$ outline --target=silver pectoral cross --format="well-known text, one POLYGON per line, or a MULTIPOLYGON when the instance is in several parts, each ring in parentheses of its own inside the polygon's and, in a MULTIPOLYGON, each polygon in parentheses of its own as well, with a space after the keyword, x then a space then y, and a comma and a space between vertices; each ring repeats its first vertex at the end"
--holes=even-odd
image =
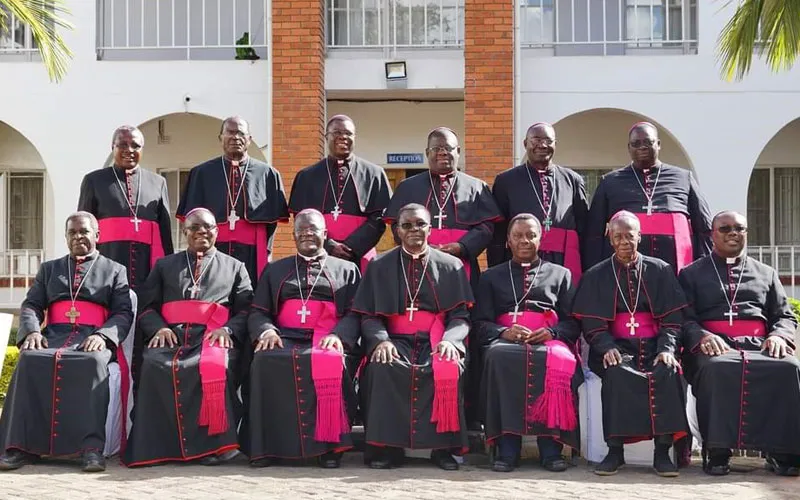
POLYGON ((338 204, 336 204, 331 212, 334 221, 338 221, 338 217, 342 212, 338 204))
POLYGON ((731 305, 728 312, 723 314, 724 316, 728 317, 729 325, 729 326, 733 326, 734 317, 738 317, 738 312, 734 312, 731 305))
POLYGON ((654 208, 658 208, 659 207, 653 205, 653 203, 652 199, 649 199, 647 205, 642 206, 642 209, 646 210, 646 214, 649 216, 652 215, 653 211, 654 208))
POLYGON ((549 215, 544 219, 543 223, 545 231, 550 231, 553 221, 549 215))
POLYGON ((409 321, 413 321, 413 316, 414 312, 419 310, 419 309, 414 307, 414 302, 412 302, 406 309, 409 315, 409 321))
POLYGON ((523 313, 519 311, 519 305, 515 305, 514 310, 513 312, 509 312, 508 315, 512 317, 512 323, 516 325, 518 318, 518 316, 522 315, 523 313))
POLYGON ((629 322, 625 324, 625 326, 630 328, 629 333, 632 337, 636 335, 636 330, 640 325, 639 323, 635 321, 635 317, 631 314, 629 322))
POLYGON ((236 222, 240 220, 240 217, 239 217, 234 209, 233 209, 229 212, 228 219, 229 228, 230 232, 235 230, 236 222))
POLYGON ((134 217, 135 218, 130 219, 130 223, 131 222, 134 224, 135 228, 135 232, 138 232, 139 230, 139 225, 141 221, 135 214, 134 217))
POLYGON ((447 218, 447 215, 441 212, 438 215, 434 216, 434 219, 438 219, 437 225, 439 230, 443 229, 442 228, 443 220, 447 218))
POLYGON ((301 318, 301 323, 304 324, 306 323, 306 317, 311 314, 305 304, 301 308, 297 310, 296 314, 300 316, 301 318))
POLYGON ((198 283, 194 283, 188 290, 190 291, 190 298, 194 299, 197 298, 198 294, 199 294, 200 288, 198 283))

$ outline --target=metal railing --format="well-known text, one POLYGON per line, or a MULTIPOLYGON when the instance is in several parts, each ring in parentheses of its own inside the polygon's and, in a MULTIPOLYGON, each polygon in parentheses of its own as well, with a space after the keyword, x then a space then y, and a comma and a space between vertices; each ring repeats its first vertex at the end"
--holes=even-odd
POLYGON ((464 0, 327 0, 326 21, 326 35, 328 48, 458 48, 463 46, 464 34, 464 0))
POLYGON ((0 308, 18 308, 34 279, 44 258, 44 250, 6 250, 0 252, 0 308))
POLYGON ((525 48, 550 49, 550 55, 623 55, 633 53, 641 53, 643 49, 650 53, 696 53, 697 43, 697 0, 520 0, 520 28, 521 46, 525 48))
POLYGON ((776 269, 781 280, 786 287, 794 290, 796 286, 800 286, 800 278, 797 274, 800 269, 800 247, 794 246, 754 246, 747 249, 748 255, 776 269))
POLYGON ((33 60, 35 55, 38 54, 38 47, 32 33, 30 26, 24 23, 12 13, 6 10, 4 15, 6 15, 4 25, 0 26, 0 56, 23 56, 23 59, 33 60))
POLYGON ((234 59, 254 60, 266 58, 268 29, 267 22, 267 0, 97 0, 97 58, 103 60, 148 60, 203 59, 207 60, 234 59))

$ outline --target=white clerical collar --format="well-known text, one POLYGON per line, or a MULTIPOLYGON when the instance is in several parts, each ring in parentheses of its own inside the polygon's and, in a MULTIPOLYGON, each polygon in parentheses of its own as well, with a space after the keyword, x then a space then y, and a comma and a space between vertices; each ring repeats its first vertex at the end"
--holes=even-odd
POLYGON ((402 250, 406 255, 415 260, 425 256, 428 252, 429 247, 426 247, 422 252, 416 253, 409 252, 409 251, 404 248, 406 247, 401 247, 402 250))
POLYGON ((81 263, 87 260, 91 260, 95 258, 99 255, 99 252, 96 248, 95 250, 88 254, 81 256, 74 256, 70 255, 70 257, 74 259, 77 263, 81 263))
POLYGON ((521 262, 513 261, 515 264, 521 267, 526 269, 531 267, 539 261, 539 259, 537 259, 537 260, 529 262, 521 262))
POLYGON ((316 254, 311 256, 305 256, 299 253, 296 254, 307 263, 313 261, 317 260, 323 257, 327 256, 327 252, 323 249, 316 254))
POLYGON ((738 255, 733 257, 725 257, 720 255, 715 252, 716 257, 724 261, 727 265, 732 265, 736 264, 745 258, 746 254, 744 250, 738 255))

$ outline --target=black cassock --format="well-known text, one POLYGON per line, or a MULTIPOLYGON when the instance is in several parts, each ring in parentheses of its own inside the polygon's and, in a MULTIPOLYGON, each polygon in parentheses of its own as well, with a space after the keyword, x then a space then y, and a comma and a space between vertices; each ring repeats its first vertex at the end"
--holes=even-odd
POLYGON ((356 264, 330 256, 324 257, 324 271, 321 259, 308 261, 301 256, 285 258, 271 264, 262 276, 257 288, 249 318, 250 343, 255 344, 262 332, 273 329, 280 334, 284 347, 254 354, 250 372, 251 395, 249 405, 250 423, 249 455, 252 461, 262 457, 296 458, 314 457, 330 451, 342 451, 352 446, 347 406, 353 414, 356 401, 351 377, 346 373, 343 357, 313 349, 326 334, 335 333, 342 341, 347 353, 354 348, 360 333, 360 317, 349 311, 361 277, 356 264), (332 423, 334 436, 320 435, 323 427, 332 423), (301 317, 304 299, 309 316, 301 317), (338 387, 328 387, 330 380, 338 380, 338 387), (320 404, 320 392, 329 399, 320 404), (339 369, 335 374, 330 372, 335 366, 339 369), (313 292, 309 299, 309 292, 313 285, 313 292))
POLYGON ((139 166, 127 175, 125 170, 113 166, 93 171, 85 176, 81 185, 77 210, 90 212, 97 218, 100 225, 100 236, 97 247, 100 253, 127 267, 130 287, 136 290, 144 283, 155 261, 159 258, 173 253, 169 200, 166 180, 161 176, 139 166), (130 206, 135 210, 136 219, 140 219, 138 232, 130 206))
POLYGON ((710 252, 711 212, 690 170, 661 163, 658 168, 651 168, 645 173, 636 170, 630 165, 605 174, 593 196, 587 224, 584 246, 584 268, 588 268, 611 256, 613 252, 605 235, 606 225, 610 218, 620 210, 626 210, 638 214, 642 227, 642 238, 638 250, 648 256, 656 257, 670 264, 676 274, 695 259, 706 255, 710 252), (648 201, 642 189, 652 194, 652 216, 646 215, 648 201))
MULTIPOLYGON (((444 420, 431 421, 435 413, 435 396, 449 394, 435 389, 432 337, 437 330, 442 339, 453 343, 463 355, 470 322, 468 307, 473 303, 473 295, 461 262, 457 258, 431 248, 424 256, 414 259, 399 247, 378 256, 369 266, 355 298, 352 310, 362 315, 361 332, 366 356, 370 356, 377 345, 384 341, 392 341, 401 357, 389 364, 367 362, 360 378, 360 395, 366 430, 366 439, 369 444, 416 449, 465 447, 468 441, 463 410, 463 392, 461 382, 451 389, 449 403, 458 407, 442 405, 458 412, 448 413, 451 431, 436 432, 444 420), (438 323, 421 329, 410 322, 407 307, 415 307, 413 323, 426 316, 420 312, 435 315, 438 323), (403 268, 413 295, 420 286, 416 302, 410 304, 403 272, 403 268)), ((458 373, 463 372, 463 365, 459 360, 458 373)))
POLYGON ((240 352, 249 346, 247 331, 247 316, 252 298, 251 284, 244 264, 216 249, 201 257, 199 264, 195 255, 182 252, 160 259, 140 293, 138 324, 146 344, 162 328, 172 328, 178 339, 178 347, 145 348, 139 390, 134 410, 134 425, 122 461, 128 466, 148 465, 170 461, 186 461, 238 448, 237 427, 243 410, 237 393, 240 383, 240 352), (215 353, 203 339, 214 324, 227 326, 231 331, 235 346, 224 353, 224 384, 218 391, 226 423, 221 432, 213 431, 210 425, 202 425, 201 413, 206 387, 202 373, 205 355, 215 353), (198 281, 199 291, 194 299, 189 288, 193 286, 192 273, 198 281), (197 309, 217 311, 210 320, 197 309), (181 315, 197 321, 175 317, 181 315), (184 315, 179 308, 190 312, 184 315))
POLYGON ((317 209, 325 215, 329 240, 325 244, 330 251, 330 239, 346 244, 354 251, 356 257, 353 261, 365 269, 365 264, 375 256, 374 248, 386 229, 381 215, 388 205, 392 194, 387 176, 382 168, 357 156, 353 156, 347 162, 328 157, 298 172, 293 182, 289 205, 290 212, 294 214, 309 208, 317 209), (337 205, 341 214, 332 214, 337 205))
POLYGON ((250 157, 234 168, 229 160, 217 157, 191 169, 176 214, 181 221, 191 209, 200 207, 212 210, 219 228, 216 246, 225 253, 245 263, 251 282, 256 282, 268 262, 278 222, 288 221, 288 211, 282 180, 279 172, 264 162, 250 157), (229 217, 234 200, 236 215, 239 219, 231 231, 229 217))
POLYGON ((800 454, 800 362, 791 354, 781 359, 773 358, 761 351, 766 337, 781 336, 792 349, 797 322, 788 303, 784 289, 775 270, 749 257, 728 263, 725 258, 714 255, 696 261, 678 276, 688 301, 684 337, 686 376, 697 399, 697 415, 704 446, 710 448, 757 449, 773 453, 800 454), (715 332, 733 349, 720 356, 710 357, 700 353, 699 346, 703 337, 715 332), (732 304, 733 317, 729 317, 729 300, 732 304))
POLYGON ((680 329, 682 322, 682 311, 686 304, 683 294, 671 267, 661 260, 639 254, 636 261, 627 267, 609 258, 585 272, 576 294, 572 313, 580 319, 584 337, 590 346, 589 365, 592 371, 602 378, 603 429, 606 441, 613 439, 629 442, 651 439, 655 436, 670 435, 677 439, 685 435, 688 428, 685 411, 685 394, 681 375, 661 363, 653 365, 658 353, 666 352, 678 355, 680 329), (623 359, 622 364, 604 370, 602 357, 613 348, 618 349, 623 359), (637 303, 636 297, 639 278, 639 258, 641 262, 642 279, 635 319, 633 322, 624 301, 631 307, 637 303), (621 294, 615 281, 614 268, 625 296, 621 294), (633 336, 629 331, 632 323, 635 327, 633 336))
POLYGON ((116 348, 129 332, 134 317, 125 267, 96 253, 78 264, 74 258, 67 256, 43 263, 21 307, 18 338, 20 346, 28 334, 40 331, 49 343, 46 349, 21 351, 11 382, 0 420, 0 449, 6 451, 12 448, 43 456, 67 456, 89 451, 103 452, 106 438, 105 425, 109 400, 109 378, 108 363, 115 359, 116 348), (84 352, 77 347, 92 334, 100 334, 107 342, 103 351, 84 352), (80 315, 72 325, 66 314, 72 306, 69 286, 76 295, 75 308, 80 315), (44 328, 40 326, 46 319, 48 324, 44 328))
POLYGON ((542 243, 539 253, 540 257, 570 269, 574 282, 578 283, 582 270, 580 255, 580 246, 585 230, 588 212, 585 183, 581 176, 569 168, 553 165, 545 171, 540 171, 523 164, 503 172, 496 177, 492 190, 505 221, 496 225, 493 242, 487 252, 488 264, 493 266, 511 259, 511 253, 506 247, 508 221, 520 213, 530 213, 536 216, 543 225, 548 216, 552 224, 549 231, 543 226, 542 243), (544 213, 543 207, 548 210, 548 214, 544 213), (565 249, 570 251, 565 256, 565 249))
MULTIPOLYGON (((487 439, 493 440, 504 434, 546 436, 577 449, 580 445, 580 431, 578 425, 578 404, 577 389, 583 381, 583 374, 576 355, 576 343, 580 336, 580 326, 577 320, 570 316, 573 294, 572 279, 568 269, 541 259, 536 263, 526 266, 513 261, 506 262, 491 268, 482 274, 476 297, 476 304, 473 314, 474 327, 485 350, 484 355, 485 362, 482 389, 482 405, 487 439), (500 337, 513 318, 516 303, 521 300, 518 311, 526 314, 515 321, 534 330, 533 325, 525 322, 527 318, 544 320, 558 344, 515 344, 500 337), (550 396, 554 390, 566 389, 564 405, 573 410, 564 423, 551 427, 533 417, 536 406, 548 387, 550 396), (561 349, 557 354, 564 355, 572 362, 573 373, 562 378, 548 364, 549 351, 561 349), (512 275, 517 296, 515 300, 511 285, 512 275), (522 299, 532 282, 532 287, 526 298, 522 299), (553 379, 547 384, 548 377, 553 379)), ((546 403, 556 405, 555 398, 546 403)))

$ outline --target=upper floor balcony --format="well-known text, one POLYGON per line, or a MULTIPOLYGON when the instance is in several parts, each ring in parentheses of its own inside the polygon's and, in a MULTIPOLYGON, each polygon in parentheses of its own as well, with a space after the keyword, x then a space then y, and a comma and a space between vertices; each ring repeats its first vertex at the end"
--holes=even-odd
POLYGON ((32 35, 30 27, 6 9, 0 6, 3 11, 5 18, 4 26, 0 27, 0 56, 2 56, 2 60, 21 61, 25 61, 40 60, 38 53, 38 47, 32 35))

